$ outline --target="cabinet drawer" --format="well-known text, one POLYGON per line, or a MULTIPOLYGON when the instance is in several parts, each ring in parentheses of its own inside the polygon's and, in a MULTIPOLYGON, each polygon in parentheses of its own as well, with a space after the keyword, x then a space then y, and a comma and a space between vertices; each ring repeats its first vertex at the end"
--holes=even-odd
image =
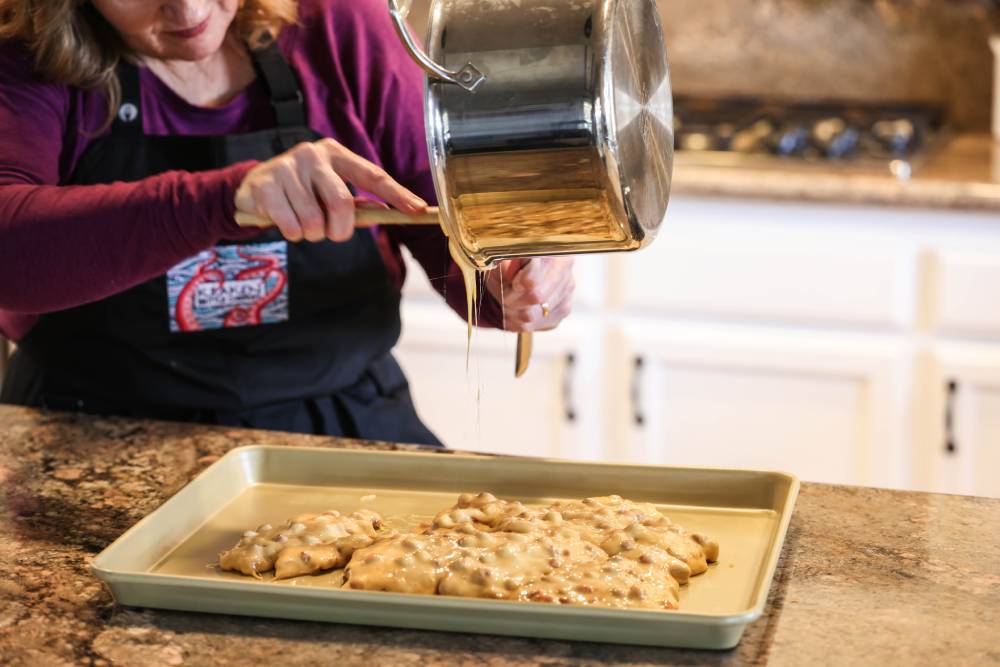
POLYGON ((951 251, 942 251, 929 253, 929 268, 931 288, 931 327, 947 334, 981 336, 1000 338, 1000 253, 982 253, 951 251))
POLYGON ((719 318, 810 323, 841 323, 866 327, 899 328, 913 320, 916 256, 889 239, 854 229, 832 228, 809 218, 817 212, 807 208, 776 212, 774 203, 765 209, 744 204, 681 201, 674 205, 660 239, 647 250, 624 257, 616 257, 613 263, 616 289, 624 309, 719 318))

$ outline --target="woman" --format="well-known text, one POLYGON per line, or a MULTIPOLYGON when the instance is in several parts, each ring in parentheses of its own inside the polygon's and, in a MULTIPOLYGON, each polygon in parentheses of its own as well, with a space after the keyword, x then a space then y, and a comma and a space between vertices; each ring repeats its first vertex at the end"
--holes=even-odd
MULTIPOLYGON (((433 192, 423 134, 422 75, 401 48, 380 0, 238 0, 0 0, 0 332, 20 342, 3 389, 3 402, 87 411, 435 444, 415 414, 405 379, 390 353, 400 334, 399 295, 404 276, 400 247, 406 245, 453 309, 466 315, 464 287, 439 228, 416 226, 354 231, 354 206, 372 206, 374 198, 410 214, 422 213, 433 192), (241 229, 232 220, 237 209, 269 217, 277 226, 265 232, 241 229)), ((569 259, 506 263, 488 278, 479 323, 518 332, 555 327, 569 312, 574 280, 569 259)))

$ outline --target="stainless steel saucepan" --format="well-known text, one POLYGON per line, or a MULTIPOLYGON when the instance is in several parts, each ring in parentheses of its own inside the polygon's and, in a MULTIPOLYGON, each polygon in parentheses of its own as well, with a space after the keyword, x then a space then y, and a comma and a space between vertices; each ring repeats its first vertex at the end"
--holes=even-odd
MULTIPOLYGON (((426 72, 426 134, 443 229, 472 264, 482 269, 500 259, 640 249, 654 240, 666 213, 672 174, 673 150, 672 97, 666 53, 655 0, 432 0, 425 51, 414 41, 405 20, 409 2, 387 0, 392 21, 412 57, 426 72)), ((361 225, 372 215, 381 215, 377 225, 395 221, 376 211, 358 211, 361 225)), ((530 338, 518 342, 529 348, 530 338)))

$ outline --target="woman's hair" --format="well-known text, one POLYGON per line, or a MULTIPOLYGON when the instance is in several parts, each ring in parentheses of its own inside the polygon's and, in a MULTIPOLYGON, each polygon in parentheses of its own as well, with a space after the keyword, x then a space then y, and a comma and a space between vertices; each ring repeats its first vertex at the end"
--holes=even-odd
MULTIPOLYGON (((116 68, 120 59, 129 51, 116 31, 100 14, 88 0, 0 0, 0 39, 14 39, 23 42, 33 54, 36 70, 46 81, 99 91, 107 98, 109 113, 107 124, 112 120, 119 104, 121 93, 116 75, 116 68)), ((252 49, 260 48, 272 42, 284 26, 295 23, 297 16, 297 0, 240 0, 240 5, 230 30, 252 49)))

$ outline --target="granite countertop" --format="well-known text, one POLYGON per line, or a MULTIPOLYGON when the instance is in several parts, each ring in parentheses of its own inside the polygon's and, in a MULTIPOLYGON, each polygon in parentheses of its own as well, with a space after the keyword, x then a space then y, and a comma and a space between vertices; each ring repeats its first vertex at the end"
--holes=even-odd
POLYGON ((280 660, 282 665, 578 665, 897 664, 968 665, 1000 662, 1000 500, 809 484, 803 485, 764 616, 749 627, 738 649, 724 652, 678 650, 454 634, 121 608, 87 567, 97 553, 232 447, 253 444, 389 448, 393 445, 232 429, 87 417, 0 406, 0 560, 6 572, 0 583, 0 663, 11 665, 245 665, 280 660))
POLYGON ((676 195, 719 196, 931 208, 962 209, 1000 212, 1000 146, 988 134, 961 134, 944 139, 931 152, 924 163, 917 166, 911 180, 902 181, 890 175, 850 169, 850 165, 839 168, 814 165, 784 168, 741 166, 707 166, 698 164, 696 155, 677 154, 671 192, 676 195))

